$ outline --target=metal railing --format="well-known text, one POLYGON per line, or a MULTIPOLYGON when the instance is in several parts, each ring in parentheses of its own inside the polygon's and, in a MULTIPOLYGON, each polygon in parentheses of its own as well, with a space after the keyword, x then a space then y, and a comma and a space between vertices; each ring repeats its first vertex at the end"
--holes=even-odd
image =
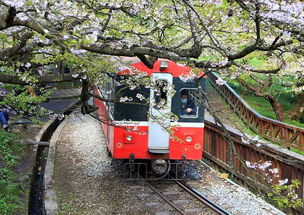
POLYGON ((261 136, 276 143, 281 144, 285 147, 289 147, 304 151, 304 129, 299 127, 294 126, 275 120, 265 117, 261 115, 254 110, 227 84, 224 84, 220 86, 216 84, 216 80, 218 79, 218 75, 214 73, 209 73, 208 77, 211 83, 225 99, 232 108, 240 117, 245 123, 249 127, 261 136))

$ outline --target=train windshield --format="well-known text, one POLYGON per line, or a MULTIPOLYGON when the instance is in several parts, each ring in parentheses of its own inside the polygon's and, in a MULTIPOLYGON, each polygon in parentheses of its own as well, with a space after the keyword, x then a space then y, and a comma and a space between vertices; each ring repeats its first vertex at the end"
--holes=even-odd
POLYGON ((198 89, 188 88, 184 88, 180 90, 179 97, 180 101, 179 112, 179 116, 182 118, 197 118, 198 116, 199 111, 198 102, 198 89))
POLYGON ((119 121, 120 120, 143 121, 147 121, 147 116, 149 108, 149 106, 147 103, 148 99, 150 95, 149 89, 142 87, 144 86, 133 89, 129 89, 131 88, 125 85, 116 84, 115 87, 115 91, 116 99, 119 101, 115 102, 114 115, 114 119, 119 121))
POLYGON ((154 101, 155 103, 154 108, 157 109, 164 109, 164 108, 167 104, 168 100, 167 96, 168 90, 168 82, 165 80, 158 80, 157 79, 156 84, 154 91, 154 101))
POLYGON ((134 121, 147 121, 147 116, 149 108, 148 102, 150 95, 150 89, 148 89, 143 86, 139 86, 135 88, 131 88, 128 84, 122 83, 118 80, 124 80, 125 83, 130 77, 118 76, 113 87, 114 87, 115 91, 115 99, 117 100, 114 104, 114 120, 121 121, 121 120, 134 121))

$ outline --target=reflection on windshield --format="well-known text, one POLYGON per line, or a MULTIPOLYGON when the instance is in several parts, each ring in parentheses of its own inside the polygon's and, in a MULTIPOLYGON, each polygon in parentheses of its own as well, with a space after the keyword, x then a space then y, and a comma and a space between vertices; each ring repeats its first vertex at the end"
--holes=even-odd
POLYGON ((167 94, 168 90, 167 85, 168 87, 168 82, 164 80, 157 80, 156 83, 154 91, 154 98, 155 104, 154 108, 157 109, 164 109, 164 108, 167 104, 167 99, 168 101, 167 94))

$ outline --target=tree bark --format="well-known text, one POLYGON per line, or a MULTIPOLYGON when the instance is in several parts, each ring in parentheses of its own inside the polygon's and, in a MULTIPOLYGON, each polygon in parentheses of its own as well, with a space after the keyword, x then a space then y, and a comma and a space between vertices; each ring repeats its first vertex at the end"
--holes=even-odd
POLYGON ((265 95, 264 98, 266 98, 270 103, 275 113, 277 120, 282 121, 284 121, 283 111, 282 110, 282 106, 273 96, 269 95, 265 95))
POLYGON ((89 104, 88 105, 88 100, 89 100, 91 96, 89 92, 89 87, 90 87, 88 78, 84 79, 80 79, 82 80, 82 89, 80 99, 81 97, 81 111, 83 115, 88 114, 97 110, 97 108, 89 104))
MULTIPOLYGON (((36 76, 37 80, 35 83, 52 83, 70 81, 76 81, 77 79, 72 76, 72 74, 57 75, 57 74, 55 75, 51 74, 53 75, 36 76)), ((25 80, 21 80, 19 76, 15 75, 9 75, 1 73, 0 74, 0 82, 8 83, 13 84, 23 84, 25 85, 30 83, 25 80)))

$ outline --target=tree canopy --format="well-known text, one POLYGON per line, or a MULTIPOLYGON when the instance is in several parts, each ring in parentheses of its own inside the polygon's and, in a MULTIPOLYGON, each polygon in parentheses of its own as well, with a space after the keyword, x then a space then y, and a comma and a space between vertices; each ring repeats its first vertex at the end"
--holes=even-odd
POLYGON ((255 0, 218 0, 214 1, 206 0, 106 0, 4 0, 0 0, 0 75, 0 82, 16 84, 34 84, 51 82, 72 81, 79 79, 95 82, 99 74, 113 72, 122 65, 111 60, 111 56, 122 56, 137 57, 150 68, 159 57, 187 64, 193 68, 197 68, 221 72, 223 76, 233 77, 245 72, 252 73, 263 73, 280 77, 289 76, 298 81, 291 83, 294 90, 300 92, 304 90, 304 60, 303 56, 304 50, 304 5, 299 1, 255 0), (253 55, 266 60, 263 67, 256 67, 249 63, 253 55), (65 68, 69 69, 70 73, 64 73, 65 68))

